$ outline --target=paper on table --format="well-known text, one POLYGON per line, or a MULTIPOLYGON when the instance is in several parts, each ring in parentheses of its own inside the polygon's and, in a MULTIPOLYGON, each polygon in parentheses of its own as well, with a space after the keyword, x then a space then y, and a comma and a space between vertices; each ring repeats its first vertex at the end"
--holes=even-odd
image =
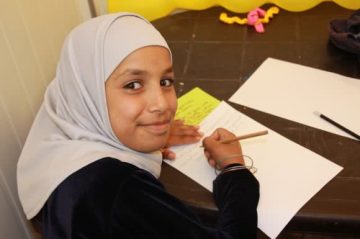
POLYGON ((198 125, 215 107, 219 105, 220 101, 212 96, 203 91, 200 88, 196 87, 178 99, 178 109, 175 118, 178 119, 184 119, 186 124, 194 125, 198 125))
MULTIPOLYGON (((260 184, 260 199, 258 207, 258 227, 271 238, 276 238, 289 221, 305 203, 342 169, 341 167, 289 140, 269 129, 269 135, 253 138, 242 141, 243 153, 252 157, 254 161, 255 167, 259 170, 254 174, 260 184)), ((209 166, 203 154, 203 149, 200 147, 201 143, 175 147, 172 148, 175 152, 177 156, 176 160, 167 162, 174 167, 197 182, 208 190, 212 191, 212 182, 216 176, 213 168, 209 166)), ((256 131, 262 130, 266 127, 253 120, 230 106, 224 102, 220 102, 222 103, 204 119, 200 125, 202 131, 207 135, 217 128, 222 127, 232 131, 237 135, 245 134, 256 131)))
POLYGON ((356 139, 317 116, 313 111, 318 111, 341 124, 355 133, 360 134, 360 112, 359 108, 360 100, 360 80, 343 76, 333 73, 291 63, 270 58, 268 58, 238 90, 229 100, 236 103, 307 125, 347 137, 356 139))

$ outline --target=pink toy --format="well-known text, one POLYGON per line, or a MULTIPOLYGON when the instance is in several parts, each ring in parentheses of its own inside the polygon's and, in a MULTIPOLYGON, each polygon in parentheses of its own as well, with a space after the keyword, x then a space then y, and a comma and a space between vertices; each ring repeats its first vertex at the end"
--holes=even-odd
POLYGON ((249 12, 247 16, 248 22, 247 24, 250 25, 254 26, 255 30, 260 33, 262 33, 265 31, 264 28, 262 21, 260 19, 265 17, 266 11, 260 8, 256 8, 256 9, 249 12))
POLYGON ((263 24, 269 23, 270 19, 274 17, 274 15, 279 13, 279 8, 274 6, 273 6, 266 11, 260 8, 256 8, 256 9, 251 11, 247 14, 247 18, 240 18, 236 16, 232 17, 228 17, 226 13, 221 13, 219 19, 221 21, 228 24, 232 24, 236 23, 241 25, 245 25, 245 24, 253 26, 258 33, 262 33, 266 30, 264 30, 264 26, 263 24))

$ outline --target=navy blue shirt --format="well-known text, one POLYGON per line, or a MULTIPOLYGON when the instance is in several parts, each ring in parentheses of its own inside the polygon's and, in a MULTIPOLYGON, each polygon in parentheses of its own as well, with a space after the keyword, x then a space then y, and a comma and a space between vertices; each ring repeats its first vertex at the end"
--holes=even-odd
POLYGON ((257 226, 257 207, 259 196, 259 184, 253 175, 247 170, 232 171, 218 176, 214 182, 213 193, 214 199, 219 209, 219 215, 217 225, 213 227, 206 226, 188 207, 167 192, 161 183, 149 173, 130 164, 111 158, 103 158, 75 172, 59 185, 49 198, 40 213, 43 238, 48 239, 86 238, 90 239, 123 238, 156 238, 160 239, 181 238, 187 239, 196 238, 227 238, 231 239, 240 238, 256 238, 257 226))

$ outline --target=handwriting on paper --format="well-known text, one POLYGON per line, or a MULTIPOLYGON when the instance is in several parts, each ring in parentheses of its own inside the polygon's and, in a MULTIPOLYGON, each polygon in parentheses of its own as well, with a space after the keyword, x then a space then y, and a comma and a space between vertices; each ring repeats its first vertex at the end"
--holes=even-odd
POLYGON ((178 109, 175 118, 184 120, 186 124, 193 125, 197 125, 214 109, 219 105, 220 101, 197 87, 192 90, 179 98, 178 101, 178 109))

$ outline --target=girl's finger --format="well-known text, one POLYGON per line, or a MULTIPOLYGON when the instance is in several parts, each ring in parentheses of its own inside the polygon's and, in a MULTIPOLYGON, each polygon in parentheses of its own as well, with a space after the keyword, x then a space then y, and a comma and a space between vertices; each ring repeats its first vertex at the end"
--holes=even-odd
POLYGON ((184 144, 189 144, 199 142, 197 141, 201 140, 201 136, 170 136, 169 140, 168 141, 169 147, 170 145, 172 146, 184 144))
POLYGON ((165 148, 161 150, 162 156, 163 159, 167 159, 174 160, 176 156, 176 154, 172 151, 166 148, 165 148))
POLYGON ((172 134, 177 135, 197 135, 199 132, 199 126, 195 126, 183 125, 179 126, 181 125, 177 126, 173 126, 172 130, 172 134))

